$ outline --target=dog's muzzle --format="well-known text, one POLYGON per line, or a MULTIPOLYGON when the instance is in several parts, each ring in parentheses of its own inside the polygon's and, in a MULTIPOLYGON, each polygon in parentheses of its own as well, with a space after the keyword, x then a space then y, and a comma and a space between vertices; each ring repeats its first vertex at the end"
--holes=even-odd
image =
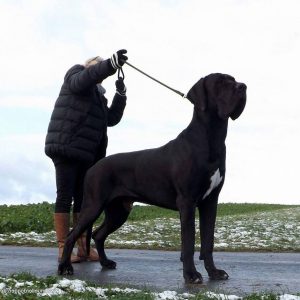
POLYGON ((232 120, 236 120, 242 113, 245 107, 246 103, 246 94, 247 86, 243 83, 237 83, 236 89, 238 90, 236 91, 238 100, 234 109, 230 115, 230 117, 232 120))

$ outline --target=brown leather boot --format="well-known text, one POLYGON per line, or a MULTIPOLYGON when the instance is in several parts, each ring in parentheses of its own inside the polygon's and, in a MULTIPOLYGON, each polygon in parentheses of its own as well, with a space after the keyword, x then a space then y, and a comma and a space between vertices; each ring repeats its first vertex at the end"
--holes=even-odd
MULTIPOLYGON (((70 222, 70 214, 68 213, 55 213, 54 216, 54 225, 55 227, 59 253, 58 254, 58 263, 59 261, 60 263, 63 252, 65 241, 66 238, 69 232, 70 222)), ((72 253, 71 258, 71 263, 78 263, 82 260, 80 258, 72 253)))
MULTIPOLYGON (((90 250, 88 254, 87 251, 87 242, 86 233, 87 232, 83 233, 77 241, 78 248, 77 255, 81 260, 82 261, 99 261, 99 256, 97 250, 94 248, 90 248, 90 250)), ((79 216, 79 213, 73 213, 73 226, 75 226, 77 224, 79 216)))

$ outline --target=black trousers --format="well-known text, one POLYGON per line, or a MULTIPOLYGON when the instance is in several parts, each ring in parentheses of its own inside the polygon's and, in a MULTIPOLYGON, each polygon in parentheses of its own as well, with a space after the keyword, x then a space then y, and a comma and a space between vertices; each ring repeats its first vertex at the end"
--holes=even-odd
POLYGON ((83 188, 84 178, 87 171, 92 165, 92 163, 89 163, 80 161, 76 161, 61 157, 57 157, 52 159, 55 167, 56 173, 56 180, 57 194, 55 206, 55 213, 70 213, 72 204, 73 202, 73 213, 79 213, 81 209, 81 206, 83 198, 83 188))

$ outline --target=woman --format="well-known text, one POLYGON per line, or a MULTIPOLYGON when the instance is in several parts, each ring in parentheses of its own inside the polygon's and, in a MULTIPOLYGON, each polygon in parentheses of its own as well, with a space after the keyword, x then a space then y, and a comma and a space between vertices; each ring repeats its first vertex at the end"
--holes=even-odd
MULTIPOLYGON (((70 228, 70 212, 73 201, 73 227, 77 221, 80 211, 83 195, 83 182, 86 171, 98 160, 105 157, 107 145, 107 126, 114 126, 121 120, 126 103, 126 88, 121 77, 116 82, 116 93, 110 107, 107 106, 107 100, 104 95, 105 91, 101 84, 103 80, 115 73, 117 69, 121 68, 127 59, 126 50, 118 50, 110 59, 104 60, 98 56, 88 60, 84 65, 77 64, 69 69, 64 77, 64 81, 54 107, 48 129, 45 146, 45 152, 53 161, 56 173, 57 196, 55 205, 54 222, 59 249, 58 262, 61 258, 65 240, 70 228)), ((72 263, 86 260, 94 261, 99 259, 96 249, 91 249, 88 254, 86 234, 77 241, 78 247, 77 255, 72 254, 72 263)))

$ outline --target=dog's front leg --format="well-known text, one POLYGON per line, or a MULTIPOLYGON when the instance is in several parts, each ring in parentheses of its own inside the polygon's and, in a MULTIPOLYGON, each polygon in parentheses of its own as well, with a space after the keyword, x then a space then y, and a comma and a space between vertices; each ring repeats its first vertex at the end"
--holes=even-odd
POLYGON ((186 199, 180 198, 179 200, 178 198, 181 226, 182 257, 183 263, 183 275, 186 283, 198 284, 203 282, 203 279, 201 275, 196 269, 194 262, 195 235, 195 206, 186 199))
POLYGON ((199 210, 200 226, 201 246, 200 259, 204 261, 204 265, 211 280, 221 280, 228 279, 228 274, 223 270, 216 269, 213 258, 214 236, 215 224, 217 212, 218 197, 217 193, 213 193, 198 206, 199 210))

